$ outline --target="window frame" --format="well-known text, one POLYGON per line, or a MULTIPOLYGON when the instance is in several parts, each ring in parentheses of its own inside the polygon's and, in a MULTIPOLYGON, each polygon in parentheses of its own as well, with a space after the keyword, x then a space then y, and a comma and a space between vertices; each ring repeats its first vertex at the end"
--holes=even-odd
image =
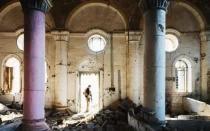
POLYGON ((177 50, 179 46, 179 39, 177 35, 171 33, 167 33, 165 37, 165 52, 169 53, 173 52, 177 50), (166 50, 166 48, 167 40, 166 42, 167 39, 173 43, 174 45, 175 43, 175 48, 174 49, 170 51, 166 50), (171 39, 170 39, 167 38, 168 35, 169 37, 170 38, 171 35, 171 39))
POLYGON ((180 55, 180 56, 176 58, 173 62, 172 67, 172 74, 175 79, 174 78, 173 85, 173 89, 175 92, 184 93, 192 93, 195 89, 195 84, 193 82, 195 75, 195 64, 194 62, 189 56, 185 55, 180 55), (185 92, 179 92, 177 88, 176 87, 176 74, 175 67, 176 69, 175 65, 177 61, 178 61, 181 60, 185 62, 187 66, 187 71, 188 69, 187 73, 188 77, 187 84, 187 88, 185 92))
POLYGON ((23 32, 21 33, 17 36, 16 42, 16 45, 19 50, 24 52, 24 33, 23 32), (18 40, 22 34, 23 36, 23 50, 21 49, 20 48, 18 44, 18 40))
POLYGON ((99 33, 94 33, 90 35, 87 40, 87 45, 88 49, 92 52, 97 53, 103 52, 106 48, 108 43, 106 37, 103 37, 105 36, 99 33), (104 48, 98 51, 95 51, 90 48, 89 45, 89 41, 95 36, 97 35, 100 36, 105 43, 104 47, 102 47, 104 48))
POLYGON ((175 68, 175 75, 176 87, 178 90, 178 92, 188 92, 188 78, 189 76, 188 71, 188 67, 186 63, 182 60, 177 60, 179 61, 176 61, 175 68), (179 87, 179 79, 181 79, 177 77, 179 77, 178 74, 180 73, 177 73, 182 71, 184 71, 184 87, 179 87), (180 62, 184 63, 185 65, 185 67, 181 69, 182 68, 177 68, 176 66, 177 62, 180 62), (182 70, 177 70, 180 69, 182 70), (183 89, 180 89, 181 88, 183 89))

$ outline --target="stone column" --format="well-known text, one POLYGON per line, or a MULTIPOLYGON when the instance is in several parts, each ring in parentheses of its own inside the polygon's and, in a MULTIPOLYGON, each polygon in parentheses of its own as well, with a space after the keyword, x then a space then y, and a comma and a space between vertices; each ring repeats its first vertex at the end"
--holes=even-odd
POLYGON ((53 36, 55 41, 56 48, 55 55, 55 108, 58 110, 62 110, 66 108, 67 106, 67 66, 68 68, 67 61, 67 45, 69 41, 69 32, 67 31, 52 31, 53 36))
POLYGON ((52 7, 50 1, 46 0, 20 0, 23 9, 24 15, 24 71, 24 91, 23 114, 23 118, 22 123, 19 130, 28 131, 49 130, 49 127, 46 125, 45 120, 44 104, 45 100, 45 63, 45 13, 52 7))
MULTIPOLYGON (((140 48, 141 32, 130 32, 126 34, 126 41, 128 44, 128 74, 127 72, 128 83, 127 94, 130 99, 136 104, 139 105, 140 103, 140 83, 142 83, 142 77, 140 77, 140 62, 142 59, 142 57, 140 57, 140 48)), ((141 72, 142 75, 144 73, 142 72, 141 72)))
POLYGON ((156 112, 156 116, 160 121, 164 121, 165 119, 165 20, 167 7, 169 3, 169 0, 142 0, 141 5, 140 5, 142 10, 144 14, 144 29, 145 37, 144 70, 144 106, 148 107, 156 112))
POLYGON ((207 31, 203 31, 200 33, 201 45, 201 100, 206 102, 210 103, 210 95, 207 94, 210 94, 210 51, 209 53, 210 47, 210 31, 208 30, 209 31, 205 30, 207 31))

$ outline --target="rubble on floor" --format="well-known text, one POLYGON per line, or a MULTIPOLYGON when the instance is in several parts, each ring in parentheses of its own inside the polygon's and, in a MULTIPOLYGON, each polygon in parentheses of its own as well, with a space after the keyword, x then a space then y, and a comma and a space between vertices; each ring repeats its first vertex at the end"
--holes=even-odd
POLYGON ((3 130, 1 131, 5 130, 9 131, 9 130, 13 131, 14 130, 21 124, 22 118, 23 114, 22 116, 22 112, 21 110, 11 109, 0 103, 0 130, 3 130))
MULTIPOLYGON (((180 131, 178 130, 187 131, 189 129, 192 131, 200 129, 203 131, 209 131, 209 121, 194 121, 196 120, 190 121, 189 120, 183 121, 178 120, 170 121, 169 119, 168 123, 162 122, 155 118, 155 112, 147 108, 141 106, 136 106, 133 102, 126 98, 120 101, 116 101, 107 108, 97 113, 93 113, 89 112, 81 113, 76 114, 69 109, 63 111, 49 110, 45 110, 46 123, 47 123, 52 131, 135 131, 142 131, 131 125, 128 121, 128 116, 133 116, 137 119, 142 121, 148 124, 147 131, 180 131), (196 123, 196 127, 190 128, 192 123, 196 123), (166 124, 166 127, 156 126, 159 125, 163 125, 166 124)), ((4 131, 14 131, 21 124, 22 118, 22 110, 11 109, 4 105, 0 103, 0 130, 4 131)), ((197 119, 201 116, 191 115, 181 115, 176 118, 183 119, 193 119, 197 119)), ((139 126, 140 123, 137 123, 137 126, 139 126)))
POLYGON ((128 125, 128 121, 127 114, 129 109, 135 107, 136 107, 134 103, 128 99, 127 98, 122 100, 115 103, 115 107, 113 109, 113 105, 110 105, 110 107, 101 111, 98 113, 90 113, 92 112, 86 113, 72 114, 72 113, 68 108, 66 111, 62 112, 52 112, 46 119, 47 124, 49 125, 52 131, 134 131, 134 129, 132 126, 128 125))

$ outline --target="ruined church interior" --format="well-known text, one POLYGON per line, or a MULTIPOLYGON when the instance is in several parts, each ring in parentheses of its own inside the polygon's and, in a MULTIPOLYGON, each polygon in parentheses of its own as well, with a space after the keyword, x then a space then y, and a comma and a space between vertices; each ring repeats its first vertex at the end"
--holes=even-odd
POLYGON ((0 131, 210 131, 210 5, 210 0, 0 0, 0 100, 0 131), (92 95, 89 102, 83 92, 91 85, 90 91, 92 95))

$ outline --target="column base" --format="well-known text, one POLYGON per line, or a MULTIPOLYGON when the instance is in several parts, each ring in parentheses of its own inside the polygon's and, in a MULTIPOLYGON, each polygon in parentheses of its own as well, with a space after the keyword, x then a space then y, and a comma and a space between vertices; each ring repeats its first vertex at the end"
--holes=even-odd
POLYGON ((17 129, 16 131, 51 131, 48 125, 44 122, 38 125, 28 125, 23 123, 21 124, 20 125, 17 129))
POLYGON ((54 108, 58 111, 63 111, 68 107, 66 106, 55 106, 54 108))

